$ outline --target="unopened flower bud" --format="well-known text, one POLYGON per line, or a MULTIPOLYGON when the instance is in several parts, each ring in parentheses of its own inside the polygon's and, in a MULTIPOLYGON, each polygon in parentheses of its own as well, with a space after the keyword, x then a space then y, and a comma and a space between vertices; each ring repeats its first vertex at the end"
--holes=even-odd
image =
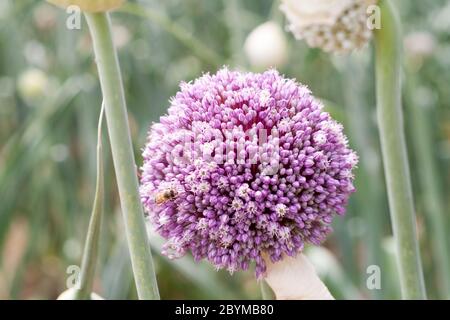
POLYGON ((30 69, 25 71, 20 75, 18 80, 17 87, 19 93, 24 100, 29 101, 33 101, 39 99, 45 95, 48 88, 49 83, 47 75, 42 71, 38 69, 30 69))
POLYGON ((248 36, 245 42, 244 49, 250 63, 254 68, 261 70, 273 67, 280 67, 285 64, 287 57, 287 42, 282 28, 277 24, 271 21, 270 21, 256 27, 248 36))

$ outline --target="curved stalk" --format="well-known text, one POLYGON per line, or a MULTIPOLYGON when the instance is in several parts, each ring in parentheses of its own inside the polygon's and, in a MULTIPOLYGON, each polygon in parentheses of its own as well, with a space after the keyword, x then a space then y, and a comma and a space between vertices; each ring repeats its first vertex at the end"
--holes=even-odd
POLYGON ((104 103, 102 103, 98 124, 97 149, 97 176, 95 196, 85 244, 81 266, 81 270, 77 295, 77 299, 90 299, 91 293, 93 288, 93 284, 98 253, 98 249, 104 201, 104 173, 102 149, 102 127, 104 108, 104 103))
POLYGON ((401 49, 400 24, 395 10, 390 1, 386 0, 380 0, 382 28, 375 31, 376 76, 377 92, 377 113, 389 203, 393 231, 396 242, 397 256, 402 295, 403 299, 425 299, 426 296, 416 230, 415 214, 404 132, 401 99, 401 49))
POLYGON ((135 160, 131 140, 123 88, 117 55, 112 41, 110 20, 108 13, 85 13, 92 38, 103 96, 105 103, 105 110, 112 153, 121 204, 131 259, 139 299, 159 299, 159 295, 150 248, 145 226, 143 211, 139 196, 135 160))

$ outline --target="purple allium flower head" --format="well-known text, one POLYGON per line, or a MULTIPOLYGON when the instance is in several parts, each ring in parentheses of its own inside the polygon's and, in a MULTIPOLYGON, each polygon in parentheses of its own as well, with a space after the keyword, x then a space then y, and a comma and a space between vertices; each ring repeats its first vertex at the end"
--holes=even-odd
POLYGON ((231 272, 247 268, 251 262, 256 262, 256 275, 261 278, 266 269, 263 253, 274 262, 282 259, 283 254, 294 256, 303 249, 305 243, 320 244, 328 234, 334 214, 343 215, 349 195, 354 191, 352 170, 357 162, 357 156, 349 147, 341 126, 322 110, 322 104, 314 98, 306 87, 292 80, 283 78, 276 70, 270 70, 261 74, 234 72, 225 68, 212 75, 206 74, 192 83, 181 83, 181 89, 172 100, 167 115, 151 126, 147 144, 144 150, 140 192, 142 201, 152 223, 160 234, 168 240, 162 252, 170 258, 180 257, 190 250, 196 260, 207 259, 219 269, 225 268, 231 272))

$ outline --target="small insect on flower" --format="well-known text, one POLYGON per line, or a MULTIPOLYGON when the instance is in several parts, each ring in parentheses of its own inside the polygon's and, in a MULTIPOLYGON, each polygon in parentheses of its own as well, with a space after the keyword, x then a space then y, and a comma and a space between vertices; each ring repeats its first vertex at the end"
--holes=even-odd
POLYGON ((174 200, 176 198, 177 194, 176 190, 172 189, 167 189, 156 194, 155 198, 155 202, 157 205, 161 205, 167 202, 168 201, 174 200))

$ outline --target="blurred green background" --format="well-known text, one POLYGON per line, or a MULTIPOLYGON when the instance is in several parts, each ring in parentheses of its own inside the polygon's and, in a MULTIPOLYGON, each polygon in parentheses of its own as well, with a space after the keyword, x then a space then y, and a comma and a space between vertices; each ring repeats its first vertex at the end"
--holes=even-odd
MULTIPOLYGON (((53 299, 66 289, 69 265, 79 265, 95 187, 95 168, 96 128, 101 98, 88 30, 84 20, 79 31, 66 28, 67 13, 42 1, 30 0, 0 0, 0 299, 53 299)), ((359 153, 360 163, 356 173, 357 192, 352 196, 347 215, 334 221, 334 231, 322 248, 308 248, 307 253, 335 297, 339 299, 399 299, 400 295, 395 263, 395 251, 390 224, 376 125, 374 91, 373 50, 371 46, 348 57, 332 56, 310 48, 286 32, 280 32, 277 39, 278 69, 286 75, 308 85, 315 95, 323 99, 330 114, 345 124, 350 143, 359 153), (366 284, 369 265, 380 266, 381 290, 369 290, 366 284)), ((251 48, 258 48, 258 55, 270 50, 271 33, 255 39, 245 45, 247 36, 258 25, 271 21, 284 30, 285 21, 278 9, 279 2, 270 0, 141 0, 113 13, 114 33, 124 80, 133 140, 139 167, 141 163, 140 150, 145 142, 147 127, 166 111, 169 98, 177 92, 179 81, 190 81, 208 71, 214 72, 223 65, 244 70, 259 70, 264 67, 254 61, 251 48)), ((417 214, 418 235, 429 298, 448 298, 443 278, 449 277, 450 270, 442 270, 441 251, 448 247, 449 237, 446 233, 447 247, 434 234, 437 225, 449 226, 450 98, 450 0, 422 1, 396 1, 400 11, 405 37, 404 96, 405 120, 417 214)), ((231 276, 225 272, 217 272, 207 263, 195 264, 190 256, 174 261, 168 261, 158 253, 163 240, 153 235, 151 239, 162 299, 200 299, 261 298, 252 270, 231 276)), ((100 260, 95 283, 96 292, 109 299, 136 298, 109 149, 105 138, 106 184, 106 207, 102 232, 100 260)))

